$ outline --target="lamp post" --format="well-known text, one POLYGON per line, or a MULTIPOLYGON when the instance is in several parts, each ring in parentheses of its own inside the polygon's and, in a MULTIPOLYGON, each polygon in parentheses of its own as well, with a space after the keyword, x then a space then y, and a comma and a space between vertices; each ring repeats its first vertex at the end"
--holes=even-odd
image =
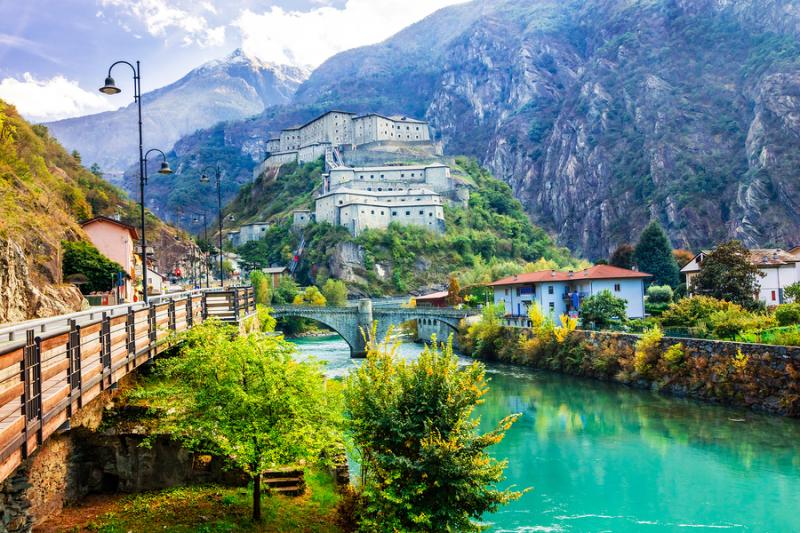
POLYGON ((218 164, 217 164, 203 169, 200 179, 200 183, 209 183, 209 178, 207 171, 211 168, 214 172, 217 190, 218 208, 218 238, 219 260, 219 269, 221 286, 224 287, 224 277, 223 262, 222 241, 223 223, 221 197, 221 171, 218 164))
MULTIPOLYGON (((203 223, 203 229, 204 241, 208 244, 207 223, 207 214, 204 212, 200 213, 192 212, 193 216, 193 222, 197 223, 200 221, 200 217, 202 217, 203 223)), ((205 262, 204 260, 205 266, 206 288, 209 288, 209 269, 207 259, 205 262)))
MULTIPOLYGON (((137 104, 138 114, 139 165, 141 244, 142 278, 143 282, 143 302, 148 303, 147 283, 146 243, 145 226, 145 203, 144 192, 146 181, 146 157, 143 151, 142 116, 141 91, 140 62, 136 61, 135 66, 129 62, 121 60, 115 62, 109 67, 107 76, 104 85, 98 91, 108 95, 120 94, 121 89, 117 87, 111 74, 114 67, 120 64, 128 65, 133 70, 134 92, 134 99, 137 104)), ((159 173, 166 174, 173 173, 166 161, 166 157, 162 151, 163 161, 159 173)))

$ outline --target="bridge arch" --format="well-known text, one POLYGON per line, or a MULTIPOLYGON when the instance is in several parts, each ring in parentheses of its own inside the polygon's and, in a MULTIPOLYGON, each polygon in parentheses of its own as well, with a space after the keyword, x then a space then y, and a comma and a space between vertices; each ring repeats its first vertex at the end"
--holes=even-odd
POLYGON ((272 314, 273 318, 299 317, 313 320, 328 327, 342 337, 348 345, 351 351, 351 355, 358 356, 364 349, 364 343, 360 336, 360 332, 356 326, 354 331, 353 324, 358 322, 357 309, 288 305, 286 306, 274 306, 272 314))

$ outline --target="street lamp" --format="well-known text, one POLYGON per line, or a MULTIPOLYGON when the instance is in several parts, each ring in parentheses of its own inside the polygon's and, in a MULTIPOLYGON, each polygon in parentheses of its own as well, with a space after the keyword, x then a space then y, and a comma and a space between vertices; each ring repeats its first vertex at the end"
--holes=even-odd
POLYGON ((219 268, 221 285, 224 287, 224 274, 223 265, 222 242, 223 223, 221 197, 221 171, 218 164, 203 168, 200 180, 201 183, 207 183, 210 181, 207 172, 210 169, 214 171, 217 191, 218 207, 218 228, 219 268))
MULTIPOLYGON (((108 95, 120 94, 121 90, 116 84, 111 74, 114 67, 120 64, 128 65, 132 69, 134 85, 134 99, 137 104, 138 114, 139 165, 141 244, 141 253, 143 284, 143 302, 148 303, 147 283, 146 239, 145 230, 145 206, 144 189, 146 181, 146 156, 143 151, 142 118, 141 89, 140 62, 136 61, 135 67, 132 63, 125 61, 116 61, 109 67, 107 76, 104 85, 98 91, 108 95)), ((166 174, 172 173, 166 160, 166 156, 161 152, 163 159, 159 173, 166 174)))
MULTIPOLYGON (((193 216, 192 221, 195 223, 199 223, 202 216, 203 225, 203 229, 204 241, 208 244, 207 223, 207 214, 204 212, 199 213, 197 212, 192 212, 193 216)), ((206 288, 209 288, 209 269, 207 260, 203 262, 205 263, 205 268, 206 288)))

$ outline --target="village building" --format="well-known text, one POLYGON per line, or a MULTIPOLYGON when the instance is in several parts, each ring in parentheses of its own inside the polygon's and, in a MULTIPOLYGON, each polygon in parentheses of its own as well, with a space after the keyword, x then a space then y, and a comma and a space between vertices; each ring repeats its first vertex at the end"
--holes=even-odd
MULTIPOLYGON (((783 293, 787 286, 800 281, 800 247, 796 247, 787 252, 781 249, 749 249, 749 259, 752 264, 758 267, 763 276, 758 278, 759 289, 756 298, 768 306, 776 306, 787 301, 783 293)), ((689 294, 693 293, 692 284, 693 278, 700 272, 704 260, 709 251, 702 251, 681 269, 681 273, 685 274, 687 287, 689 294)))
POLYGON ((352 189, 343 187, 321 195, 316 200, 315 218, 318 223, 325 222, 346 227, 353 235, 357 235, 367 229, 385 229, 393 222, 408 225, 422 226, 436 233, 442 233, 446 230, 441 196, 428 189, 408 189, 393 191, 375 191, 352 189))
POLYGON ((270 285, 273 288, 278 286, 282 278, 289 276, 289 269, 283 265, 279 267, 274 267, 262 268, 260 271, 267 275, 270 285))
POLYGON ((505 311, 505 315, 511 317, 527 317, 529 309, 532 305, 537 305, 544 314, 555 318, 561 315, 579 311, 582 301, 586 298, 606 290, 614 296, 625 300, 627 318, 640 318, 644 316, 644 281, 650 274, 607 265, 596 265, 585 270, 564 272, 549 270, 521 274, 504 278, 489 284, 493 291, 495 304, 503 304, 505 311))
POLYGON ((314 216, 311 210, 305 209, 299 209, 292 211, 292 229, 301 229, 305 227, 309 224, 314 220, 314 216))
POLYGON ((115 298, 118 303, 133 302, 135 297, 133 280, 136 276, 135 266, 137 262, 134 254, 139 235, 134 227, 117 220, 102 216, 98 216, 80 224, 95 248, 109 259, 117 263, 123 268, 124 272, 122 276, 121 285, 115 288, 115 298))
POLYGON ((267 222, 255 222, 254 223, 244 224, 228 232, 227 236, 232 245, 236 247, 241 246, 249 242, 258 240, 263 238, 270 226, 267 222))

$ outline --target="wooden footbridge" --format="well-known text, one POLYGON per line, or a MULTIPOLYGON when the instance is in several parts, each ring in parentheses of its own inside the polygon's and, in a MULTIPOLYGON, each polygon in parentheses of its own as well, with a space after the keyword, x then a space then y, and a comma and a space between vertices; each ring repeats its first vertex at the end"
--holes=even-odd
POLYGON ((252 287, 236 287, 222 290, 216 289, 194 291, 150 298, 149 306, 143 303, 101 308, 50 318, 0 326, 0 483, 4 480, 51 435, 68 422, 71 416, 106 389, 113 388, 123 377, 167 348, 172 334, 184 331, 212 316, 226 322, 236 323, 256 310, 252 287))

